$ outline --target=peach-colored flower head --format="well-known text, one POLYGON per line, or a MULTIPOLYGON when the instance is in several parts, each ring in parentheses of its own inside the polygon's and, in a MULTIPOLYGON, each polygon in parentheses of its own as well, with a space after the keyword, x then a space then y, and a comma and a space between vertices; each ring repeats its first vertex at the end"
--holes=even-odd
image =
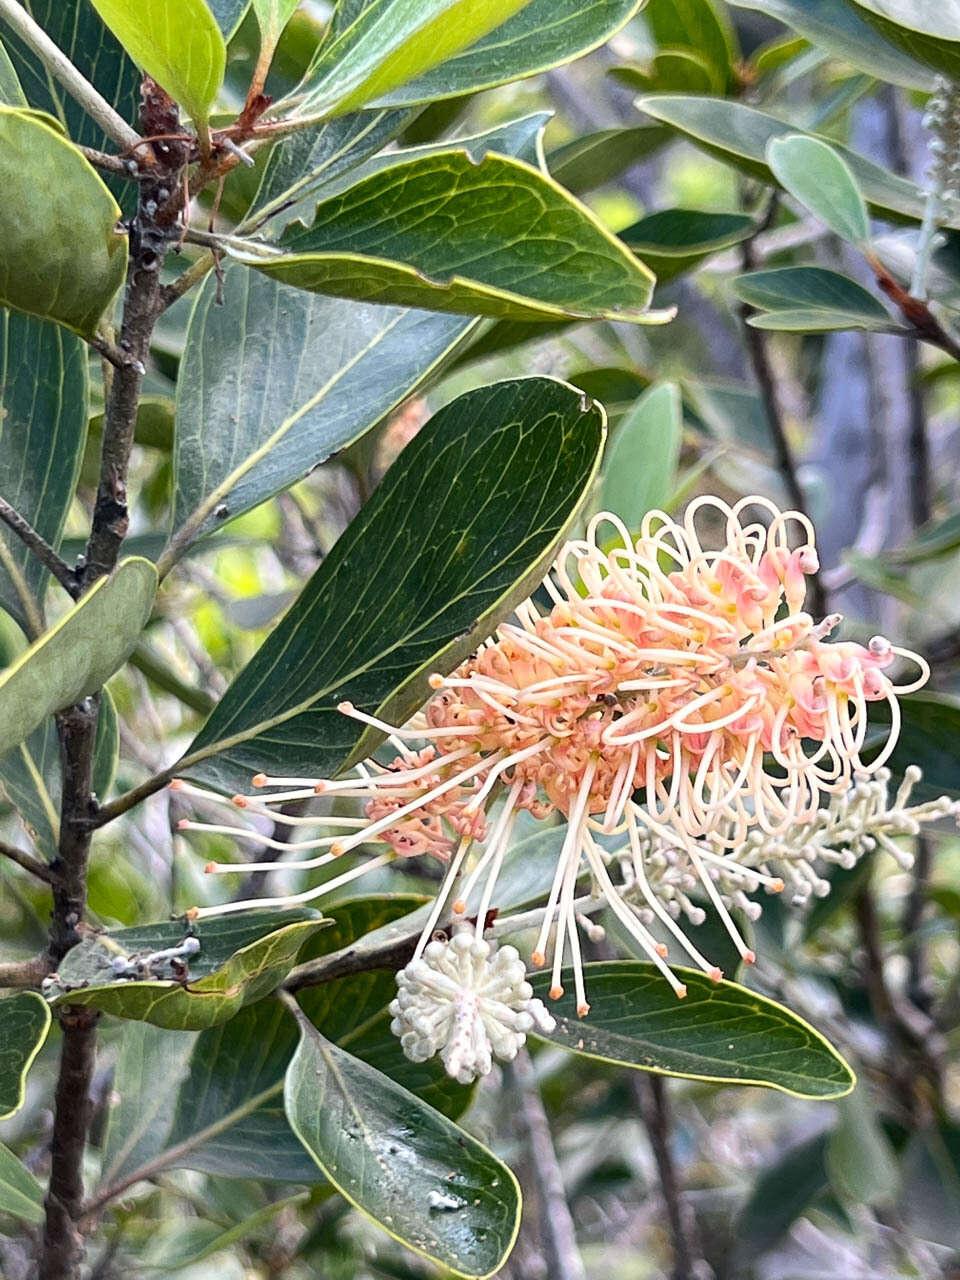
MULTIPOLYGON (((667 946, 649 931, 653 924, 715 978, 722 975, 686 936, 679 921, 703 919, 697 895, 716 909, 744 959, 754 959, 729 912, 759 888, 778 893, 808 859, 783 840, 887 761, 899 731, 899 695, 920 687, 929 673, 922 659, 876 636, 868 645, 829 641, 839 615, 817 622, 803 610, 807 577, 819 568, 808 518, 753 496, 730 506, 716 498, 697 498, 678 523, 661 511, 650 512, 634 539, 616 516, 604 512, 591 520, 584 537, 564 544, 544 585, 550 608, 527 601, 453 674, 430 677, 434 696, 405 728, 394 728, 344 702, 340 711, 384 732, 394 754, 386 761, 370 760, 342 780, 262 779, 263 785, 288 789, 243 801, 268 812, 278 801, 320 793, 363 800, 364 812, 351 832, 304 843, 329 849, 313 866, 376 839, 389 849, 381 859, 430 853, 449 866, 417 954, 421 954, 450 901, 455 915, 476 908, 477 934, 482 934, 517 814, 562 815, 567 827, 532 957, 540 965, 552 949, 553 994, 560 994, 564 957, 572 959, 578 1006, 586 1012, 577 917, 577 882, 583 874, 681 996, 685 989, 666 964, 667 946), (869 705, 877 701, 888 705, 886 743, 865 761, 869 705), (888 672, 898 659, 916 664, 920 675, 908 684, 894 685, 888 672)), ((243 907, 237 904, 200 910, 200 915, 243 907)))

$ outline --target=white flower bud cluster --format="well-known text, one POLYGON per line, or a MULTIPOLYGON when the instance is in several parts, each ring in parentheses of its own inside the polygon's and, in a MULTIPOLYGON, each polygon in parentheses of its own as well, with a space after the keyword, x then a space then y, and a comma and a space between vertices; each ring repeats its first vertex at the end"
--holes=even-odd
MULTIPOLYGON (((761 915, 761 904, 748 898, 775 872, 791 892, 792 906, 802 906, 813 896, 826 897, 832 887, 817 868, 834 863, 849 871, 864 855, 880 847, 906 869, 912 865, 913 853, 896 842, 896 837, 919 835, 922 825, 953 815, 960 818, 960 802, 944 796, 922 804, 909 806, 909 798, 922 775, 919 767, 909 766, 891 806, 888 793, 891 772, 883 767, 871 775, 857 773, 852 788, 831 797, 829 805, 809 820, 794 824, 773 835, 755 829, 749 834, 728 871, 714 855, 707 869, 727 908, 738 908, 754 921, 761 915), (757 879, 751 879, 750 869, 756 869, 757 879)), ((699 886, 683 849, 664 848, 648 837, 644 863, 648 884, 675 919, 682 914, 695 925, 703 922, 705 913, 686 896, 699 886)), ((623 864, 626 881, 634 880, 631 865, 623 864)), ((638 897, 635 886, 626 895, 632 900, 638 897)), ((710 846, 703 843, 703 853, 707 855, 710 846)))
POLYGON ((935 90, 928 101, 923 119, 924 126, 930 130, 933 136, 930 142, 930 150, 934 158, 931 170, 931 178, 941 190, 941 198, 946 201, 955 200, 960 196, 960 91, 956 85, 943 77, 938 77, 935 90))
POLYGON ((493 1058, 511 1061, 525 1042, 526 1034, 535 1027, 549 1033, 556 1023, 539 999, 535 999, 517 950, 510 945, 499 949, 477 937, 472 929, 462 929, 447 942, 434 941, 428 944, 421 955, 397 974, 398 995, 389 1007, 393 1020, 390 1028, 400 1039, 404 1054, 414 1062, 423 1062, 439 1053, 448 1074, 463 1085, 491 1071, 493 1058))

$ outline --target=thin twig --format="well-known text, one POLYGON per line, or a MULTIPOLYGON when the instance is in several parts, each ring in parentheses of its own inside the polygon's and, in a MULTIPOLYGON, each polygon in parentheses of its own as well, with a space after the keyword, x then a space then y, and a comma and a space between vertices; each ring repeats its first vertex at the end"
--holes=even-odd
POLYGON ((91 820, 92 827, 99 828, 111 822, 168 785, 175 775, 180 761, 176 764, 147 779, 143 782, 105 805, 101 806, 91 820))
MULTIPOLYGON (((762 331, 750 325, 747 320, 757 310, 744 302, 740 307, 745 341, 773 440, 775 465, 782 478, 791 506, 800 513, 806 513, 806 501, 798 477, 796 464, 788 438, 776 386, 776 382, 767 352, 765 337, 762 331)), ((817 617, 824 617, 828 612, 827 596, 819 572, 811 575, 809 588, 813 610, 817 617)), ((752 237, 742 243, 741 250, 742 267, 746 273, 756 265, 752 237)), ((767 218, 760 225, 756 234, 762 234, 767 218)))
POLYGON ((216 699, 202 690, 186 683, 167 667, 165 663, 144 644, 140 644, 134 651, 129 660, 149 681, 165 692, 169 693, 185 705, 202 715, 209 715, 216 703, 216 699))
POLYGON ((586 1280, 586 1273, 576 1240, 575 1228, 566 1196, 562 1173, 553 1143, 550 1127, 529 1055, 523 1048, 512 1062, 503 1065, 504 1079, 516 1099, 515 1117, 518 1127, 524 1138, 529 1152, 528 1169, 539 1206, 540 1237, 549 1280, 586 1280))
POLYGON ((18 537, 37 559, 41 561, 72 598, 76 599, 79 593, 79 585, 75 574, 57 553, 23 516, 18 513, 7 501, 0 497, 0 518, 18 537))
POLYGON ((76 68, 70 60, 17 0, 0 0, 0 16, 34 52, 44 65, 110 138, 122 148, 128 148, 137 144, 141 138, 76 68))
POLYGON ((127 156, 114 155, 94 148, 75 143, 75 145, 93 167, 130 181, 135 181, 144 176, 141 172, 137 161, 127 156))
POLYGON ((16 864, 36 877, 48 884, 54 884, 56 877, 50 866, 29 854, 4 841, 0 841, 0 855, 16 864))
POLYGON ((672 1118, 665 1079, 656 1075, 631 1070, 628 1075, 646 1130, 658 1172, 673 1248, 672 1280, 701 1280, 710 1273, 697 1240, 696 1224, 690 1207, 683 1197, 672 1154, 670 1141, 672 1118))
POLYGON ((0 963, 0 989, 39 989, 41 982, 54 968, 49 956, 43 954, 26 960, 0 963))

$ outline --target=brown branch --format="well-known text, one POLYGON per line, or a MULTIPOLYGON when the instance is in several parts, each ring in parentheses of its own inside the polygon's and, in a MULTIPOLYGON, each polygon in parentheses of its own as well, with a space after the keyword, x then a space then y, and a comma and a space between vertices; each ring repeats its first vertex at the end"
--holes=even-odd
POLYGON ((696 1224, 690 1207, 683 1197, 672 1154, 670 1140, 672 1117, 665 1081, 661 1076, 631 1070, 629 1078, 643 1121, 657 1168, 668 1221, 673 1252, 672 1280, 701 1280, 709 1272, 697 1240, 696 1224))
POLYGON ((42 981, 53 969, 53 964, 49 955, 44 954, 25 960, 0 963, 0 988, 38 990, 42 981))
POLYGON ((86 146, 74 143, 74 145, 94 167, 128 180, 135 181, 143 176, 138 163, 128 156, 111 154, 86 146))
POLYGON ((166 787, 176 774, 177 764, 158 774, 154 775, 109 803, 100 807, 90 821, 93 828, 102 827, 127 812, 141 802, 166 787))
POLYGON ((97 1011, 81 1007, 69 1006, 59 1014, 64 1033, 59 1076, 55 1096, 51 1175, 45 1202, 46 1216, 38 1280, 73 1280, 78 1275, 83 1252, 83 1238, 76 1224, 81 1212, 83 1195, 82 1162, 91 1108, 90 1088, 95 1062, 97 1011))
MULTIPOLYGON (((130 252, 119 347, 105 411, 98 489, 80 587, 85 590, 115 567, 128 524, 126 483, 142 380, 153 329, 160 310, 160 269, 177 220, 177 212, 168 213, 185 157, 181 143, 154 147, 155 170, 140 186, 138 209, 130 227, 130 252)), ((84 1239, 78 1225, 83 1199, 82 1166, 90 1115, 90 1089, 95 1063, 97 1012, 69 1004, 58 1012, 63 1033, 54 1115, 51 1171, 39 1271, 40 1280, 79 1280, 84 1239)), ((78 929, 86 906, 87 870, 97 807, 92 788, 93 758, 99 709, 99 693, 56 716, 62 759, 61 818, 50 941, 51 957, 58 962, 79 939, 78 929)), ((140 125, 149 136, 175 131, 179 123, 176 105, 149 77, 145 77, 140 125)))
POLYGON ((33 875, 48 884, 54 884, 56 880, 55 874, 49 865, 26 852, 4 841, 0 841, 0 856, 5 857, 33 875))
POLYGON ((23 516, 18 513, 7 501, 0 497, 0 518, 45 567, 75 600, 80 592, 76 575, 57 553, 23 516))

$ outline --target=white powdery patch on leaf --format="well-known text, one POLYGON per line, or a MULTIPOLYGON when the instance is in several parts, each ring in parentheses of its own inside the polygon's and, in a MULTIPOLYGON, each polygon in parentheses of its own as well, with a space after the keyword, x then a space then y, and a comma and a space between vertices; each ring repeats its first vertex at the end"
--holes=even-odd
POLYGON ((499 949, 477 938, 471 929, 457 932, 449 942, 434 941, 397 975, 398 995, 389 1007, 392 1017, 391 1030, 399 1037, 405 1055, 414 1062, 424 1062, 439 1053, 448 1075, 464 1085, 491 1071, 493 1058, 506 1061, 516 1057, 530 1030, 552 1031, 556 1023, 525 979, 525 968, 515 948, 508 946, 499 949))

